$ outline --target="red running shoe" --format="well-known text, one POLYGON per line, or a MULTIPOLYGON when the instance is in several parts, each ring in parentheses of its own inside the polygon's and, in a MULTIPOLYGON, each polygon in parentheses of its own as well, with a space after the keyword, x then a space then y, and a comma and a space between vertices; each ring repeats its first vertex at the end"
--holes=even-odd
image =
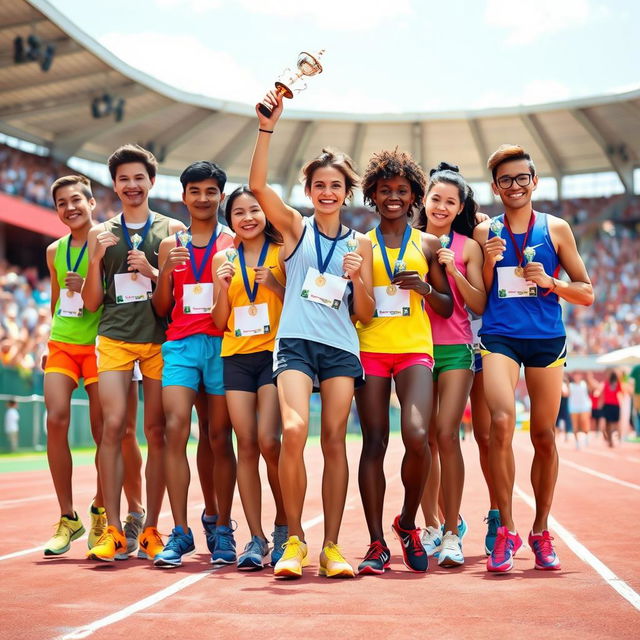
POLYGON ((420 536, 420 529, 417 528, 409 530, 402 529, 399 524, 400 514, 393 520, 392 529, 396 536, 402 543, 403 561, 406 567, 412 571, 417 572, 426 572, 428 568, 428 556, 423 547, 420 536))

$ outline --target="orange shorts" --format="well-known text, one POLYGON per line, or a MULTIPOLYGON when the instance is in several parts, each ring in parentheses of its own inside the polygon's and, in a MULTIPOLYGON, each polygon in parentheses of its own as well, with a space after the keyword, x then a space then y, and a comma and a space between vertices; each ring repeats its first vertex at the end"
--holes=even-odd
POLYGON ((160 344, 150 343, 133 343, 113 339, 100 335, 97 340, 97 360, 99 373, 110 371, 133 371, 135 362, 138 361, 142 376, 161 381, 163 363, 160 344))
POLYGON ((94 345, 79 345, 55 341, 50 340, 48 344, 48 354, 44 373, 60 373, 70 377, 78 384, 79 378, 83 377, 85 387, 98 381, 98 373, 96 361, 96 350, 94 345))

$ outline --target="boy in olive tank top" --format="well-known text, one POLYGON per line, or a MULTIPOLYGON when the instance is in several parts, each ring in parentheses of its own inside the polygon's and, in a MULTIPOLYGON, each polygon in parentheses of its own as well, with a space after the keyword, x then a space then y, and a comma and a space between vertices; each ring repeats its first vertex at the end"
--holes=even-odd
POLYGON ((156 316, 151 305, 151 297, 158 275, 157 252, 162 239, 184 228, 182 223, 149 210, 148 195, 155 181, 157 161, 151 153, 136 145, 125 145, 114 152, 107 161, 115 190, 122 204, 123 213, 90 230, 88 240, 89 268, 82 292, 85 308, 96 311, 102 303, 103 311, 98 328, 97 352, 100 401, 104 417, 103 437, 99 453, 102 487, 108 523, 106 532, 88 554, 90 558, 106 561, 128 558, 128 552, 120 518, 120 496, 123 480, 123 465, 121 443, 125 433, 127 395, 134 363, 138 360, 143 378, 144 400, 144 430, 149 449, 145 473, 147 502, 146 522, 139 538, 139 557, 152 559, 164 548, 156 526, 165 489, 163 456, 164 442, 164 419, 161 396, 162 358, 160 348, 165 338, 164 320, 156 316))

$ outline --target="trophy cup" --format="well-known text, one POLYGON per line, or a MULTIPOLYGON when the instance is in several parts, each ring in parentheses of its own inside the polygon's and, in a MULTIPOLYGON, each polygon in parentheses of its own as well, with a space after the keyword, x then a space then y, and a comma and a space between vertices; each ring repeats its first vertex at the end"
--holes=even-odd
POLYGON ((192 237, 188 230, 183 230, 177 233, 177 237, 181 247, 187 247, 189 243, 192 239, 192 237))
POLYGON ((232 263, 234 262, 238 254, 237 250, 233 247, 230 247, 225 250, 225 255, 228 261, 232 263))
POLYGON ((526 264, 528 264, 532 262, 536 254, 535 248, 530 246, 529 246, 524 249, 523 254, 526 264))
MULTIPOLYGON (((306 82, 300 80, 304 77, 310 77, 321 73, 323 69, 319 61, 325 51, 324 49, 313 55, 307 52, 300 52, 297 62, 297 71, 287 68, 283 71, 275 82, 276 91, 276 95, 291 99, 295 94, 304 90, 307 86, 306 82)), ((273 109, 265 103, 261 103, 259 107, 260 113, 266 117, 271 117, 273 109)))
POLYGON ((450 244, 450 240, 451 241, 449 236, 445 234, 442 235, 438 237, 442 248, 448 248, 450 244))
MULTIPOLYGON (((490 223, 490 229, 496 236, 501 237, 502 232, 504 225, 498 218, 493 218, 490 223)), ((496 261, 502 261, 504 257, 501 253, 500 255, 496 257, 496 261)))
MULTIPOLYGON (((354 237, 356 236, 349 236, 346 241, 346 245, 349 252, 355 252, 358 247, 358 240, 354 237)), ((343 273, 343 278, 348 279, 349 279, 349 277, 346 273, 343 273)))
MULTIPOLYGON (((142 242, 142 238, 139 234, 135 233, 131 238, 132 250, 138 250, 138 248, 142 242)), ((138 276, 137 270, 131 273, 131 279, 136 280, 138 276)))

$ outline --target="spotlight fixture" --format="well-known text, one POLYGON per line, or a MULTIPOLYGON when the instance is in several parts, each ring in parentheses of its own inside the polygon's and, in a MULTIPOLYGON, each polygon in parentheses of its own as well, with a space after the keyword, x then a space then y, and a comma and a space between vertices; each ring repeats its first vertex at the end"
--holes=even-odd
POLYGON ((90 105, 92 117, 96 119, 99 119, 113 114, 116 122, 121 122, 124 118, 124 111, 126 102, 124 98, 114 96, 108 92, 105 92, 102 96, 96 97, 92 100, 90 105))
POLYGON ((14 64, 21 64, 31 62, 39 62, 42 72, 48 72, 52 65, 55 54, 55 45, 48 43, 43 43, 35 33, 27 35, 26 42, 24 37, 18 35, 14 40, 14 64))

